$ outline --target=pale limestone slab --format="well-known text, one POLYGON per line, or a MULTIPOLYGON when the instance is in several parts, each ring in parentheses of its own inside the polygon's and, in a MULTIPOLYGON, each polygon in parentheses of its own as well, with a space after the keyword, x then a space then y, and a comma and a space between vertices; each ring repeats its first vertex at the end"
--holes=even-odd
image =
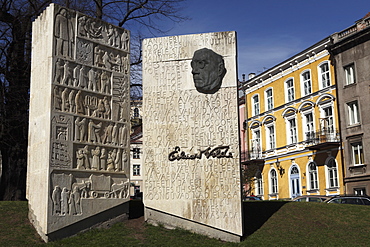
POLYGON ((32 61, 31 76, 27 188, 31 222, 45 241, 76 234, 72 229, 79 230, 87 229, 98 222, 127 213, 128 207, 124 206, 129 200, 129 150, 130 111, 129 72, 129 31, 54 4, 51 4, 33 23, 32 61))
MULTIPOLYGON (((233 236, 243 236, 239 146, 236 61, 236 32, 222 32, 147 39, 143 41, 143 122, 144 178, 145 182, 144 193, 144 202, 147 212, 158 212, 145 216, 148 221, 165 221, 166 215, 178 217, 179 221, 172 220, 163 223, 183 227, 183 220, 191 222, 193 231, 204 233, 204 225, 229 233, 233 236), (196 90, 193 80, 191 62, 195 51, 207 47, 223 57, 226 70, 220 89, 214 93, 201 93, 196 90), (157 215, 162 212, 163 218, 157 215), (193 226, 199 224, 199 228, 193 226)), ((210 230, 210 235, 216 231, 210 230)), ((212 237, 218 237, 216 233, 212 237)))

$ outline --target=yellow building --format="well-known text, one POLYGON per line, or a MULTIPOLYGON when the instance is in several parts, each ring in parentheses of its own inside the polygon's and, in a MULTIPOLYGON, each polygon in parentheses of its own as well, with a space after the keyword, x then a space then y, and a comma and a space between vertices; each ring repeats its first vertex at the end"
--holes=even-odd
POLYGON ((330 43, 330 38, 326 38, 298 54, 268 70, 256 76, 251 76, 245 83, 243 88, 246 95, 246 112, 245 126, 247 134, 248 153, 246 165, 249 172, 252 176, 251 193, 266 200, 285 199, 307 194, 316 195, 334 195, 343 193, 342 151, 338 128, 339 128, 334 71, 327 48, 330 43))

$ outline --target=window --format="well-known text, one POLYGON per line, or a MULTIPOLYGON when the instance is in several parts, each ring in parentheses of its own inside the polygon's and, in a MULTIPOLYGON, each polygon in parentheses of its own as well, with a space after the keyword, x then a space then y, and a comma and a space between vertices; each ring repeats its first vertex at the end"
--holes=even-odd
POLYGON ((139 109, 138 108, 134 108, 134 118, 139 118, 140 114, 139 116, 139 109))
POLYGON ((288 144, 292 144, 297 143, 297 130, 296 121, 293 117, 293 119, 288 120, 289 131, 288 138, 289 138, 288 140, 288 144))
POLYGON ((311 78, 310 71, 306 71, 301 74, 301 80, 302 82, 303 94, 301 95, 305 96, 311 94, 312 92, 311 78))
POLYGON ((278 193, 277 180, 277 173, 275 169, 272 169, 270 172, 270 191, 271 193, 269 194, 276 194, 278 193))
POLYGON ((133 159, 140 159, 140 148, 133 148, 133 159))
POLYGON ((286 101, 289 102, 293 101, 295 99, 294 90, 294 84, 293 79, 288 79, 290 80, 286 81, 285 86, 286 84, 286 101))
POLYGON ((270 125, 269 127, 268 125, 266 129, 267 133, 266 134, 267 138, 267 142, 266 142, 268 146, 268 149, 274 149, 275 147, 275 130, 274 125, 270 125))
POLYGON ((330 79, 330 75, 329 64, 327 61, 319 66, 319 80, 321 83, 321 88, 325 88, 330 86, 331 84, 330 79))
POLYGON ((317 167, 314 162, 310 162, 308 166, 309 180, 309 189, 312 190, 317 190, 318 188, 318 176, 317 167))
POLYGON ((254 95, 256 96, 253 96, 252 100, 253 110, 252 108, 253 116, 255 116, 259 114, 259 99, 258 95, 254 95))
POLYGON ((266 111, 271 110, 272 110, 274 106, 273 101, 273 93, 271 88, 267 90, 266 89, 265 95, 266 93, 266 111))
POLYGON ((305 123, 305 129, 306 137, 306 141, 313 140, 315 136, 314 130, 314 126, 313 115, 312 113, 307 113, 309 114, 304 115, 305 123))
POLYGON ((140 176, 140 165, 135 165, 134 163, 133 168, 133 176, 140 176))
POLYGON ((345 67, 344 68, 346 81, 346 85, 348 85, 356 83, 355 79, 354 68, 354 64, 350 64, 352 65, 349 65, 345 67))
POLYGON ((363 149, 362 142, 357 142, 355 143, 351 143, 352 160, 353 165, 360 165, 364 163, 363 149))
POLYGON ((368 195, 366 193, 366 188, 354 188, 353 190, 355 195, 362 196, 368 195))
POLYGON ((255 194, 259 196, 263 196, 263 190, 262 175, 260 171, 258 170, 256 173, 255 179, 256 177, 255 184, 255 194))
POLYGON ((261 157, 262 154, 261 149, 261 142, 260 137, 261 139, 261 133, 259 129, 255 129, 254 131, 253 129, 252 136, 251 144, 252 150, 250 155, 252 156, 250 157, 256 159, 261 157))
POLYGON ((358 124, 360 122, 359 119, 359 115, 358 104, 356 100, 355 102, 347 103, 348 111, 348 121, 349 125, 358 124))
POLYGON ((321 121, 321 128, 324 132, 328 134, 329 133, 334 133, 334 127, 333 110, 331 106, 329 107, 323 108, 323 117, 324 117, 321 121))
POLYGON ((334 159, 333 158, 329 160, 327 165, 329 180, 329 188, 338 187, 338 176, 336 163, 334 159))

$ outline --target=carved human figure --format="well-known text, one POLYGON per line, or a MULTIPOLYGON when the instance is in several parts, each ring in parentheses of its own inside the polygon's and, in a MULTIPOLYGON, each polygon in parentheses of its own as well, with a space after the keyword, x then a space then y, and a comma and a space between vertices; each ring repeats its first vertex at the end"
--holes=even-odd
POLYGON ((101 138, 99 133, 102 126, 102 123, 96 124, 91 120, 90 119, 88 126, 88 131, 89 141, 95 143, 101 143, 101 138))
POLYGON ((96 46, 94 50, 95 56, 95 65, 99 67, 103 67, 104 66, 103 57, 104 53, 97 45, 97 48, 96 46))
POLYGON ((54 90, 53 97, 53 101, 54 99, 53 105, 54 103, 54 109, 57 110, 62 110, 61 105, 62 107, 62 101, 59 88, 56 86, 55 85, 53 92, 54 90))
POLYGON ((55 64, 55 70, 54 83, 59 84, 62 82, 63 69, 64 69, 63 61, 62 60, 58 58, 55 64))
POLYGON ((83 149, 81 150, 83 150, 84 158, 84 165, 86 169, 91 169, 89 157, 90 151, 89 153, 88 145, 85 145, 83 149))
POLYGON ((96 73, 95 69, 93 68, 91 68, 88 73, 88 89, 91 90, 95 91, 97 90, 96 73))
POLYGON ((114 162, 115 167, 115 171, 117 172, 121 170, 122 170, 122 164, 121 153, 121 149, 118 149, 116 155, 114 162))
POLYGON ((126 149, 123 149, 122 154, 122 168, 123 172, 127 173, 129 171, 128 164, 128 157, 126 149))
POLYGON ((112 142, 114 145, 118 145, 118 140, 119 128, 117 123, 116 122, 112 130, 112 142))
POLYGON ((101 74, 100 82, 101 82, 100 92, 105 93, 109 93, 110 89, 109 85, 110 83, 110 79, 107 72, 105 71, 104 70, 101 74))
POLYGON ((107 171, 114 171, 114 159, 112 157, 112 151, 110 151, 108 152, 107 165, 107 171))
POLYGON ((110 119, 111 110, 110 103, 107 97, 106 96, 103 98, 104 106, 104 110, 105 108, 104 115, 104 119, 110 119))
POLYGON ((85 158, 85 157, 83 149, 79 149, 76 153, 77 165, 76 169, 82 169, 82 170, 86 169, 84 160, 85 158))
POLYGON ((210 49, 204 48, 199 50, 195 51, 191 62, 192 71, 194 83, 197 91, 201 93, 208 94, 212 94, 218 91, 221 87, 223 78, 226 73, 226 69, 224 63, 223 57, 210 49))
POLYGON ((77 117, 75 121, 75 140, 77 141, 81 141, 81 142, 86 140, 86 118, 81 119, 81 117, 77 117))
POLYGON ((104 116, 105 108, 104 104, 103 99, 99 99, 98 102, 97 111, 97 115, 100 119, 101 118, 104 116))
POLYGON ((106 165, 107 167, 107 156, 106 149, 104 148, 101 149, 100 162, 100 166, 101 170, 105 170, 107 169, 106 165))
POLYGON ((65 111, 69 111, 69 104, 68 100, 69 92, 68 88, 65 88, 62 92, 61 96, 62 104, 62 109, 60 110, 65 111))
POLYGON ((79 81, 79 87, 84 88, 86 88, 87 84, 86 71, 86 69, 87 71, 86 66, 82 65, 81 70, 80 68, 79 81))
POLYGON ((61 194, 61 215, 65 215, 69 213, 68 203, 69 199, 69 192, 66 187, 63 187, 61 194))
POLYGON ((56 38, 56 55, 66 56, 71 57, 72 52, 73 34, 74 32, 72 23, 68 20, 67 11, 66 9, 62 8, 56 16, 55 19, 55 27, 54 34, 56 38))
POLYGON ((124 30, 121 36, 121 42, 122 48, 124 51, 128 51, 129 45, 129 36, 126 30, 124 30))
POLYGON ((105 143, 111 144, 112 142, 112 138, 113 124, 111 121, 108 126, 105 128, 103 137, 102 142, 102 143, 107 144, 105 143))
POLYGON ((114 42, 114 30, 112 26, 113 25, 108 25, 108 27, 106 31, 107 37, 108 38, 107 43, 108 44, 112 46, 113 46, 114 42))
POLYGON ((96 146, 96 148, 91 150, 91 153, 93 157, 92 160, 91 169, 94 170, 100 170, 100 147, 98 146, 96 146))
MULTIPOLYGON (((124 147, 128 146, 127 145, 127 138, 128 134, 127 132, 127 128, 126 124, 124 124, 120 127, 119 132, 119 144, 124 147)), ((124 121, 125 123, 125 120, 124 121)))
POLYGON ((111 70, 110 55, 109 57, 108 52, 105 52, 102 58, 104 67, 109 70, 111 70))
POLYGON ((73 70, 73 85, 74 87, 78 87, 79 85, 79 79, 81 66, 78 64, 73 70))
POLYGON ((84 37, 88 36, 87 35, 86 24, 86 18, 87 17, 83 16, 79 18, 78 21, 78 31, 79 35, 83 36, 84 37))
POLYGON ((121 39, 120 34, 119 34, 117 29, 114 29, 114 46, 120 48, 121 46, 121 39))
POLYGON ((69 199, 69 204, 70 208, 69 211, 71 215, 78 215, 82 213, 81 206, 81 197, 80 192, 78 186, 76 186, 74 187, 69 199))
POLYGON ((53 209, 54 216, 55 215, 59 215, 61 212, 61 190, 59 186, 57 185, 56 184, 52 193, 53 209))
POLYGON ((123 68, 122 72, 125 74, 128 74, 130 66, 128 56, 123 56, 122 59, 122 64, 123 68))
POLYGON ((85 110, 83 98, 81 90, 79 90, 76 95, 75 100, 76 110, 76 114, 84 114, 85 112, 85 110))
POLYGON ((75 111, 75 92, 76 94, 75 90, 71 90, 68 97, 69 107, 69 112, 74 113, 75 111))
POLYGON ((73 72, 72 68, 68 60, 66 62, 65 60, 64 67, 64 74, 62 84, 65 85, 73 85, 73 77, 72 79, 73 72))

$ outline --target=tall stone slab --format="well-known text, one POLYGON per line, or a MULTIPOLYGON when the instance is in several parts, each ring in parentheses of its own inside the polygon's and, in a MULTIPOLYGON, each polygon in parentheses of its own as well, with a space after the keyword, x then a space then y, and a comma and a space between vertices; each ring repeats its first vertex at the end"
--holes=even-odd
POLYGON ((48 241, 72 235, 101 222, 117 217, 127 216, 129 196, 129 146, 130 114, 129 71, 129 31, 57 5, 52 4, 34 21, 32 33, 32 57, 29 126, 28 164, 27 185, 27 198, 29 202, 30 220, 44 240, 48 241))
POLYGON ((220 32, 146 39, 143 42, 143 112, 144 178, 145 182, 144 193, 145 217, 148 222, 155 224, 159 223, 170 226, 184 228, 213 237, 231 241, 239 241, 243 233, 242 220, 241 181, 239 150, 237 89, 236 54, 236 32, 220 32))

